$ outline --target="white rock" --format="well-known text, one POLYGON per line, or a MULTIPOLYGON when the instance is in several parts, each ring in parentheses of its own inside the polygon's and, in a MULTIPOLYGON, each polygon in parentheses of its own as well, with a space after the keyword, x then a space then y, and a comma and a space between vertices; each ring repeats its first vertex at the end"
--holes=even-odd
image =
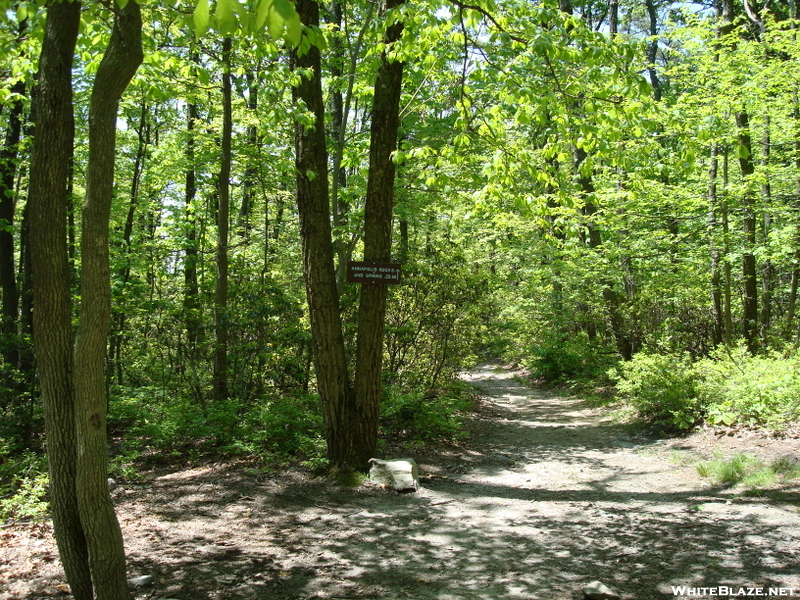
POLYGON ((590 600, 620 600, 620 596, 615 593, 600 581, 594 581, 583 588, 584 597, 590 600))
POLYGON ((369 480, 374 483, 393 489, 399 492, 411 492, 419 490, 419 478, 418 467, 415 461, 411 459, 383 460, 373 458, 368 461, 372 464, 369 474, 369 480))
POLYGON ((153 582, 155 576, 149 575, 141 576, 129 579, 127 581, 129 585, 135 588, 139 588, 148 585, 153 582))

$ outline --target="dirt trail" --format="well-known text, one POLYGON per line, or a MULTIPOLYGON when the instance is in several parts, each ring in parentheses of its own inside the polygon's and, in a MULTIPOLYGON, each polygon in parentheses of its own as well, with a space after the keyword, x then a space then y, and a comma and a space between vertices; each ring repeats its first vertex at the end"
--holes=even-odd
MULTIPOLYGON (((366 486, 358 489, 335 487, 300 476, 262 476, 238 464, 213 465, 154 476, 145 486, 120 485, 114 493, 128 548, 131 575, 154 574, 157 581, 136 593, 138 599, 346 599, 491 600, 509 599, 578 600, 584 584, 599 578, 627 600, 673 598, 671 585, 795 587, 800 597, 800 515, 796 488, 781 502, 740 498, 730 489, 714 488, 698 477, 694 468, 671 460, 677 442, 636 440, 625 436, 602 409, 526 388, 507 372, 486 365, 464 376, 487 396, 468 444, 420 458, 425 487, 415 494, 401 495, 366 486)), ((5 531, 5 537, 36 546, 0 552, 0 599, 58 596, 59 571, 48 532, 5 531)))

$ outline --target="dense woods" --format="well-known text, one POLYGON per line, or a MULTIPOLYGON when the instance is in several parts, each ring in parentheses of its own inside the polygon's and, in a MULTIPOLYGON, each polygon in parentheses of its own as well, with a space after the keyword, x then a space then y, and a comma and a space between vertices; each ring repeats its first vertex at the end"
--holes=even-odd
POLYGON ((527 365, 535 377, 558 383, 583 382, 585 392, 615 384, 641 418, 668 429, 687 429, 699 423, 753 423, 778 428, 797 417, 800 259, 800 2, 761 0, 420 1, 202 0, 195 2, 5 2, 1 20, 0 279, 2 298, 0 397, 0 446, 5 490, 20 486, 22 465, 39 464, 46 429, 53 513, 75 598, 125 586, 119 565, 100 564, 120 540, 105 486, 107 433, 112 436, 111 470, 123 474, 140 457, 196 456, 209 450, 306 461, 307 466, 362 469, 390 438, 449 435, 464 395, 453 382, 455 373, 488 355, 527 365), (347 283, 346 266, 349 260, 402 263, 401 285, 347 283), (117 534, 92 535, 94 522, 117 534))

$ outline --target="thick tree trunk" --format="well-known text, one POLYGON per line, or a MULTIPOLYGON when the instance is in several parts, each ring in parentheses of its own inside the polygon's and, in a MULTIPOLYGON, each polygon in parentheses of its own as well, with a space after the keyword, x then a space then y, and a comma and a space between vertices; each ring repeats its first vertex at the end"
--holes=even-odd
MULTIPOLYGON (((391 262, 391 241, 395 170, 392 155, 397 146, 399 123, 399 109, 402 87, 403 63, 390 59, 384 49, 377 72, 374 91, 370 141, 370 159, 365 207, 364 260, 372 262, 391 262)), ((376 456, 378 423, 382 383, 383 344, 387 289, 386 284, 364 283, 361 287, 358 323, 358 338, 356 356, 355 387, 357 407, 360 417, 353 427, 357 429, 358 461, 353 467, 367 469, 369 459, 376 456)), ((387 29, 384 41, 388 48, 402 36, 403 22, 396 22, 387 29)), ((386 10, 402 5, 406 0, 387 0, 386 10)))
MULTIPOLYGON (((307 127, 299 122, 295 122, 295 155, 297 198, 304 269, 318 391, 321 396, 329 461, 334 468, 351 467, 359 462, 360 454, 354 443, 352 432, 353 422, 357 417, 348 372, 334 265, 330 219, 327 156, 324 125, 324 105, 321 86, 320 50, 312 45, 302 56, 295 48, 291 55, 292 68, 310 73, 310 77, 303 75, 299 84, 293 88, 293 100, 314 114, 315 122, 314 127, 307 127)), ((319 4, 314 0, 297 0, 295 5, 304 25, 314 27, 319 25, 319 4)))
POLYGON ((73 359, 72 309, 67 244, 67 182, 74 133, 71 68, 80 19, 81 5, 77 2, 54 2, 49 5, 40 60, 38 89, 36 93, 34 146, 32 154, 28 206, 34 303, 33 336, 44 408, 50 482, 50 506, 59 553, 73 596, 76 600, 93 600, 93 595, 86 541, 80 520, 76 490, 77 439, 72 381, 73 359))
POLYGON ((609 32, 612 37, 618 34, 619 2, 619 0, 609 0, 609 32))
POLYGON ((217 270, 215 293, 215 343, 213 385, 214 399, 219 402, 228 397, 228 313, 228 254, 229 232, 232 123, 231 54, 232 39, 228 37, 223 40, 223 70, 222 81, 223 103, 223 124, 221 144, 221 159, 218 185, 217 242, 216 256, 217 270))
POLYGON ((109 249, 109 227, 115 163, 117 109, 121 96, 143 59, 142 40, 142 23, 139 4, 132 0, 115 15, 111 37, 93 83, 89 112, 89 156, 86 174, 86 192, 82 215, 81 256, 81 307, 75 345, 75 370, 74 377, 78 442, 77 491, 81 520, 88 544, 90 569, 96 597, 116 600, 130 597, 126 577, 125 557, 121 532, 109 494, 107 481, 106 382, 104 374, 105 354, 111 316, 109 249))

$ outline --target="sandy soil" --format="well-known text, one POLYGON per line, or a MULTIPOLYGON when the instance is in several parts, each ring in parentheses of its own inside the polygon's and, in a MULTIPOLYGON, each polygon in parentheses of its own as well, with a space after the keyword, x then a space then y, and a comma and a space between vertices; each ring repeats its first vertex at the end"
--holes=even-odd
MULTIPOLYGON (((126 540, 131 576, 154 574, 155 582, 134 592, 137 599, 417 599, 421 600, 580 599, 582 586, 598 578, 627 600, 673 598, 671 586, 762 586, 800 589, 800 488, 783 488, 778 499, 744 497, 737 488, 715 486, 699 477, 691 461, 718 448, 725 452, 743 448, 769 459, 784 457, 797 461, 800 440, 774 440, 753 434, 719 437, 711 431, 680 439, 651 440, 630 435, 603 409, 522 386, 511 372, 484 366, 464 376, 485 396, 469 427, 473 433, 467 442, 419 455, 424 485, 418 493, 401 495, 374 487, 346 488, 300 474, 263 475, 245 463, 208 464, 191 469, 151 472, 145 485, 120 484, 112 491, 126 540)), ((48 523, 34 526, 13 526, 0 530, 0 599, 68 597, 48 523)))

